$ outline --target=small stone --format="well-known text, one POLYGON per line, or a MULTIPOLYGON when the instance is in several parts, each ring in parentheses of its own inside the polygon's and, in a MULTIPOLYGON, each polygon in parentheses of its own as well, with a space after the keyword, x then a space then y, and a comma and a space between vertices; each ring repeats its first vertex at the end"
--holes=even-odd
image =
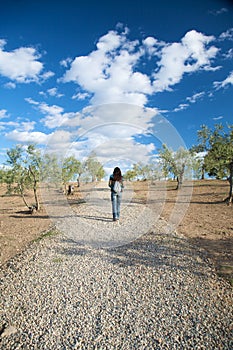
POLYGON ((1 335, 1 337, 6 337, 12 335, 10 334, 14 334, 18 331, 17 330, 14 326, 9 325, 11 326, 9 326, 5 329, 1 335))

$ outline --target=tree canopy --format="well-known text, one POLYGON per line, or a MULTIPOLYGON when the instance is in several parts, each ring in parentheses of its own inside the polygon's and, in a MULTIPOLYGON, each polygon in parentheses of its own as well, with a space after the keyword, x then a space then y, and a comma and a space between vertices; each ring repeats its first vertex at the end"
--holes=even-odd
POLYGON ((227 198, 228 203, 232 203, 232 194, 233 172, 233 125, 229 125, 226 132, 222 125, 216 125, 214 129, 210 134, 209 139, 209 148, 207 153, 204 159, 205 163, 205 167, 209 175, 218 179, 222 179, 227 178, 230 184, 229 194, 227 198))

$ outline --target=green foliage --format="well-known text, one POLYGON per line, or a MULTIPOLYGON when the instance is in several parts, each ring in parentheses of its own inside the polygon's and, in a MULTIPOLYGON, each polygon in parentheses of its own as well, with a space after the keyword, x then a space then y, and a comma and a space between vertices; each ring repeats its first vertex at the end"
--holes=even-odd
POLYGON ((128 170, 124 175, 124 179, 127 181, 131 181, 135 179, 137 175, 136 171, 134 170, 128 170))
POLYGON ((228 178, 230 175, 230 171, 233 161, 233 125, 229 127, 229 132, 224 131, 222 127, 216 125, 214 130, 210 136, 209 143, 209 148, 208 153, 205 157, 205 166, 210 176, 214 176, 218 179, 228 178))
MULTIPOLYGON (((198 141, 197 145, 194 145, 190 150, 193 154, 204 153, 208 151, 208 144, 211 131, 206 125, 201 125, 201 129, 197 131, 197 141, 198 141)), ((205 177, 206 168, 205 167, 204 157, 199 157, 196 164, 195 169, 197 176, 195 177, 199 178, 200 175, 203 180, 205 177), (198 167, 199 165, 199 169, 198 167)))
POLYGON ((39 177, 41 164, 41 157, 40 153, 32 143, 25 147, 18 145, 11 149, 6 151, 8 156, 7 163, 10 168, 7 173, 6 180, 8 188, 8 192, 12 193, 12 189, 21 195, 25 204, 28 208, 32 207, 26 202, 25 195, 25 191, 28 189, 33 189, 34 191, 35 202, 36 202, 35 206, 39 211, 39 203, 37 193, 37 185, 39 181, 39 177))
POLYGON ((174 150, 168 148, 164 143, 159 153, 162 161, 162 165, 164 173, 167 175, 170 173, 174 175, 177 179, 178 184, 177 185, 177 189, 181 187, 185 173, 188 177, 191 177, 191 171, 193 167, 193 162, 194 164, 195 160, 191 152, 181 147, 176 151, 172 151, 174 150))
POLYGON ((227 178, 230 184, 229 196, 228 196, 227 200, 230 204, 232 202, 233 180, 233 125, 229 125, 227 132, 223 129, 222 125, 216 125, 214 129, 209 138, 209 149, 207 154, 205 157, 205 166, 210 176, 214 176, 218 179, 222 179, 227 178))
POLYGON ((77 160, 74 156, 71 156, 67 158, 66 157, 63 163, 62 170, 62 180, 64 184, 70 181, 75 177, 73 176, 79 174, 82 167, 81 162, 77 160))
POLYGON ((95 153, 91 153, 91 154, 87 159, 84 165, 86 171, 91 177, 92 182, 96 181, 97 180, 99 181, 106 175, 102 165, 97 159, 95 153))
POLYGON ((40 181, 43 182, 48 182, 54 183, 58 185, 61 183, 61 167, 58 158, 55 154, 45 154, 43 157, 41 164, 40 175, 40 181))

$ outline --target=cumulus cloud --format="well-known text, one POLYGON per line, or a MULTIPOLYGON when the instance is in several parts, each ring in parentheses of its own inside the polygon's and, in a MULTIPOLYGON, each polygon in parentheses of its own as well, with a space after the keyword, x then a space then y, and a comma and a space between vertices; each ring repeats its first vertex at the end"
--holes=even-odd
POLYGON ((27 122, 22 122, 20 126, 20 128, 21 130, 29 132, 30 131, 34 130, 34 129, 36 122, 34 121, 25 121, 27 122))
POLYGON ((64 112, 64 108, 57 105, 48 105, 47 103, 43 102, 34 101, 34 100, 30 98, 26 98, 25 100, 29 103, 35 106, 35 108, 41 112, 41 113, 46 116, 40 120, 45 126, 52 129, 55 128, 62 126, 60 125, 65 125, 70 119, 76 115, 76 113, 66 113, 64 112))
POLYGON ((110 104, 84 108, 81 112, 67 118, 58 131, 62 134, 55 138, 55 132, 51 137, 46 148, 64 155, 71 154, 75 155, 78 159, 83 160, 87 157, 94 151, 100 161, 105 164, 113 159, 116 161, 119 160, 131 159, 133 162, 142 161, 146 162, 149 158, 155 147, 153 143, 149 143, 137 142, 135 137, 142 135, 146 136, 150 131, 152 119, 157 116, 158 112, 156 109, 148 109, 132 105, 124 104, 110 104), (67 131, 69 139, 65 139, 62 133, 67 131), (56 139, 60 139, 60 143, 58 145, 56 139))
POLYGON ((78 121, 79 125, 79 134, 85 133, 90 130, 94 130, 102 135, 112 138, 116 137, 117 139, 121 134, 124 138, 131 137, 140 133, 145 134, 152 126, 152 119, 158 115, 159 113, 157 109, 153 109, 145 108, 129 104, 121 103, 116 103, 114 104, 104 104, 99 106, 93 107, 84 108, 82 112, 80 113, 80 117, 78 121))
POLYGON ((213 46, 208 47, 209 43, 214 40, 214 36, 207 36, 194 30, 191 30, 185 34, 180 43, 174 43, 166 45, 162 50, 161 54, 161 58, 158 64, 160 68, 154 75, 154 87, 155 91, 160 91, 169 90, 170 87, 180 82, 185 73, 192 73, 201 69, 204 70, 214 70, 220 68, 218 67, 213 68, 211 65, 212 60, 216 55, 219 49, 213 46))
POLYGON ((159 56, 160 54, 160 53, 159 49, 165 46, 167 44, 163 41, 160 41, 153 37, 148 37, 142 41, 143 45, 144 45, 145 53, 148 53, 149 55, 149 57, 155 56, 159 56))
MULTIPOLYGON (((83 136, 73 141, 73 143, 71 138, 68 142, 64 141, 64 138, 59 137, 60 142, 61 143, 57 145, 52 135, 49 143, 48 150, 54 150, 65 157, 69 155, 74 155, 78 159, 83 161, 93 152, 97 157, 100 162, 104 165, 110 162, 119 163, 121 162, 134 163, 141 161, 141 162, 146 163, 149 159, 151 155, 155 148, 153 143, 148 144, 144 144, 137 142, 132 138, 125 138, 122 134, 120 138, 111 138, 103 135, 97 130, 83 136)), ((68 135, 73 138, 73 135, 68 135)))
POLYGON ((120 34, 115 31, 110 31, 99 39, 96 50, 92 52, 87 56, 76 57, 72 63, 70 69, 64 74, 63 81, 66 82, 73 81, 80 85, 83 89, 93 94, 92 103, 94 104, 120 102, 127 102, 141 105, 145 104, 147 100, 146 95, 152 93, 152 88, 150 80, 147 75, 133 69, 138 62, 142 54, 141 50, 137 50, 138 41, 131 41, 127 40, 125 32, 120 34))
POLYGON ((111 103, 130 103, 145 106, 148 100, 148 96, 160 91, 171 90, 172 86, 179 83, 186 73, 192 73, 202 70, 215 70, 220 68, 212 66, 212 61, 216 56, 218 52, 218 48, 214 46, 210 46, 210 43, 215 40, 215 36, 207 36, 194 30, 187 32, 180 42, 171 43, 159 42, 155 37, 148 37, 140 43, 138 40, 130 41, 128 38, 128 31, 123 32, 111 31, 101 37, 97 43, 95 50, 86 56, 78 56, 71 62, 69 67, 63 77, 63 82, 68 82, 72 81, 79 85, 83 91, 92 95, 91 104, 111 103), (151 71, 146 74, 139 71, 140 61, 149 55, 151 71))
MULTIPOLYGON (((158 110, 145 107, 148 101, 148 97, 160 91, 170 90, 181 81, 184 75, 194 73, 203 70, 207 71, 216 69, 220 67, 213 67, 212 63, 218 52, 218 48, 210 45, 216 39, 212 36, 207 36, 194 30, 189 31, 178 42, 170 43, 161 42, 151 36, 141 41, 129 39, 129 31, 118 25, 118 29, 111 31, 104 35, 97 41, 95 50, 84 56, 78 56, 73 59, 64 60, 59 63, 65 68, 65 72, 60 82, 73 82, 78 85, 77 92, 72 98, 81 100, 90 98, 91 106, 77 113, 73 112, 67 113, 63 107, 36 101, 30 98, 25 100, 42 114, 41 123, 49 129, 59 129, 55 133, 51 133, 50 138, 46 135, 40 139, 52 145, 54 149, 67 151, 71 149, 78 155, 86 157, 91 150, 98 151, 98 155, 107 163, 114 157, 134 159, 135 162, 140 160, 147 159, 154 150, 154 145, 143 138, 141 143, 135 142, 140 135, 146 135, 153 127, 153 120, 159 115, 158 110), (142 63, 149 59, 150 64, 144 69, 142 63)), ((29 139, 32 135, 36 136, 32 125, 27 124, 28 129, 13 131, 11 137, 19 138, 23 135, 29 139)), ((178 106, 175 111, 184 109, 202 97, 204 93, 200 92, 188 97, 186 101, 178 106)), ((42 93, 44 97, 51 96, 58 97, 59 93, 56 88, 52 88, 42 93)), ((40 58, 34 50, 31 54, 38 63, 40 58)), ((167 125, 159 129, 167 136, 167 125)), ((43 64, 36 76, 42 76, 43 64)))
POLYGON ((39 144, 46 144, 48 140, 48 135, 45 134, 41 132, 37 132, 23 131, 13 130, 5 135, 7 139, 12 140, 17 142, 26 143, 30 143, 28 142, 39 144))
POLYGON ((108 140, 104 143, 95 148, 95 152, 98 157, 103 164, 106 164, 114 158, 115 164, 124 161, 126 161, 132 164, 143 161, 145 164, 148 160, 155 148, 154 144, 147 144, 147 145, 139 143, 134 140, 129 140, 119 138, 121 139, 116 139, 114 143, 110 140, 108 140), (124 151, 127 150, 127 152, 124 151))
POLYGON ((69 131, 63 130, 56 130, 56 131, 52 133, 48 136, 46 141, 47 149, 47 150, 51 150, 56 152, 59 156, 67 153, 72 143, 71 141, 72 139, 72 135, 69 131))
MULTIPOLYGON (((39 82, 42 76, 42 72, 44 68, 42 63, 39 61, 40 57, 39 53, 35 49, 31 47, 21 47, 16 49, 12 51, 5 51, 3 47, 7 44, 5 40, 0 40, 0 75, 8 78, 16 82, 20 83, 39 82)), ((42 77, 44 80, 47 76, 46 75, 42 77)))

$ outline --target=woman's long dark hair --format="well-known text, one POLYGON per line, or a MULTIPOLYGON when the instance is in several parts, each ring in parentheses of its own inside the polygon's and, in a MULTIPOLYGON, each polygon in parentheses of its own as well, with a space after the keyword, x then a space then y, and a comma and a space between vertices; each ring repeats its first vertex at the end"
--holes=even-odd
POLYGON ((114 181, 122 181, 122 176, 121 171, 119 167, 116 167, 113 172, 113 177, 114 181))

